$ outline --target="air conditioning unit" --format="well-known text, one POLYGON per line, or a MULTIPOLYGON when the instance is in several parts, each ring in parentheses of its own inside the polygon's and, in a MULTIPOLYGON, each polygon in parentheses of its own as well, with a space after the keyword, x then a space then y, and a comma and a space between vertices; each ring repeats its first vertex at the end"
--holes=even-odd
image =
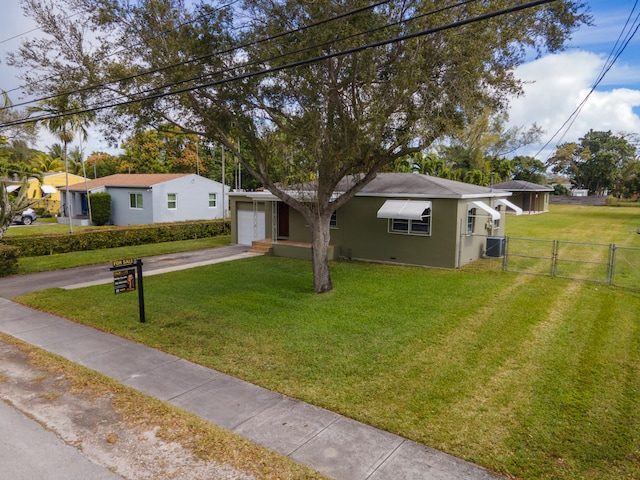
POLYGON ((505 255, 506 245, 506 237, 487 237, 487 241, 486 254, 489 257, 502 257, 505 255))

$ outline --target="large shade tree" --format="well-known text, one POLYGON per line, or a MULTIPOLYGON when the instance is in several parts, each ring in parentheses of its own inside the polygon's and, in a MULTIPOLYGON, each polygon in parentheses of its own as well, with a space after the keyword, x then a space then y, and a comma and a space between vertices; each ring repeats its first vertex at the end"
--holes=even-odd
POLYGON ((418 0, 371 2, 351 0, 247 0, 229 7, 204 1, 193 6, 183 0, 49 0, 24 0, 27 14, 36 20, 49 39, 27 41, 8 61, 28 69, 32 87, 41 92, 81 89, 79 98, 105 102, 131 100, 102 117, 111 132, 169 122, 227 148, 269 191, 303 215, 311 229, 315 292, 332 290, 327 254, 330 215, 363 188, 383 166, 429 146, 488 109, 499 112, 511 96, 522 92, 513 70, 531 50, 560 50, 575 27, 588 20, 578 2, 564 0, 512 9, 514 2, 505 0, 453 2, 418 0), (283 178, 304 186, 304 191, 278 186, 283 178), (83 89, 100 83, 102 88, 83 89))
POLYGON ((547 163, 551 168, 553 173, 567 175, 574 187, 588 190, 591 194, 602 195, 609 193, 617 194, 623 190, 622 185, 623 174, 633 169, 637 162, 636 147, 623 135, 616 135, 609 131, 598 131, 590 130, 576 143, 572 142, 560 145, 547 163))

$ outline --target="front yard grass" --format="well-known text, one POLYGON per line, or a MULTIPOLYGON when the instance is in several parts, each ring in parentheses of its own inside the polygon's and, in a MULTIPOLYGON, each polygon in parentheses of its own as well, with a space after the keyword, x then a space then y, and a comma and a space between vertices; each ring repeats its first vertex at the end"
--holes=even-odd
MULTIPOLYGON (((340 261, 331 265, 335 291, 316 296, 309 262, 281 258, 259 257, 145 278, 147 324, 138 324, 137 295, 114 295, 111 284, 73 291, 51 290, 22 297, 22 302, 149 345, 401 435, 519 479, 640 479, 640 292, 592 283, 501 272, 499 259, 477 261, 460 270, 441 270, 340 261)), ((640 217, 633 208, 552 206, 549 214, 507 218, 509 236, 601 243, 640 247, 640 217)))
POLYGON ((137 322, 137 295, 114 295, 111 284, 73 291, 51 290, 21 298, 24 303, 118 334, 401 435, 516 478, 593 479, 640 478, 640 324, 640 294, 590 283, 504 273, 492 268, 474 268, 451 271, 345 262, 332 264, 335 291, 321 295, 312 294, 312 274, 308 262, 280 258, 258 257, 146 278, 145 283, 147 324, 137 322))

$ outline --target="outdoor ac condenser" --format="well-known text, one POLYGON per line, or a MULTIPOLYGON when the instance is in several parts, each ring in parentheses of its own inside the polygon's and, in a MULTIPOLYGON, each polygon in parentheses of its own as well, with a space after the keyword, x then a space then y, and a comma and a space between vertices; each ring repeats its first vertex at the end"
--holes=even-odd
POLYGON ((486 255, 489 257, 502 257, 505 255, 506 241, 506 237, 487 237, 487 242, 486 255))

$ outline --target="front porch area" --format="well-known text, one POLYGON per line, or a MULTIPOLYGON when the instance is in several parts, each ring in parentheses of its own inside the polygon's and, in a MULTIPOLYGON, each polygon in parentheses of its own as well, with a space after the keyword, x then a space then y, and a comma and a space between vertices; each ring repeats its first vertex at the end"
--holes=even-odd
MULTIPOLYGON (((252 245, 250 252, 281 257, 311 260, 311 243, 303 242, 297 242, 285 240, 280 240, 274 241, 270 239, 252 241, 252 245)), ((338 258, 338 249, 329 244, 328 256, 330 261, 338 258)))
MULTIPOLYGON (((88 216, 75 216, 71 218, 72 225, 77 226, 90 226, 91 222, 88 216)), ((64 216, 60 216, 56 218, 58 224, 62 224, 69 225, 69 217, 64 216)))

